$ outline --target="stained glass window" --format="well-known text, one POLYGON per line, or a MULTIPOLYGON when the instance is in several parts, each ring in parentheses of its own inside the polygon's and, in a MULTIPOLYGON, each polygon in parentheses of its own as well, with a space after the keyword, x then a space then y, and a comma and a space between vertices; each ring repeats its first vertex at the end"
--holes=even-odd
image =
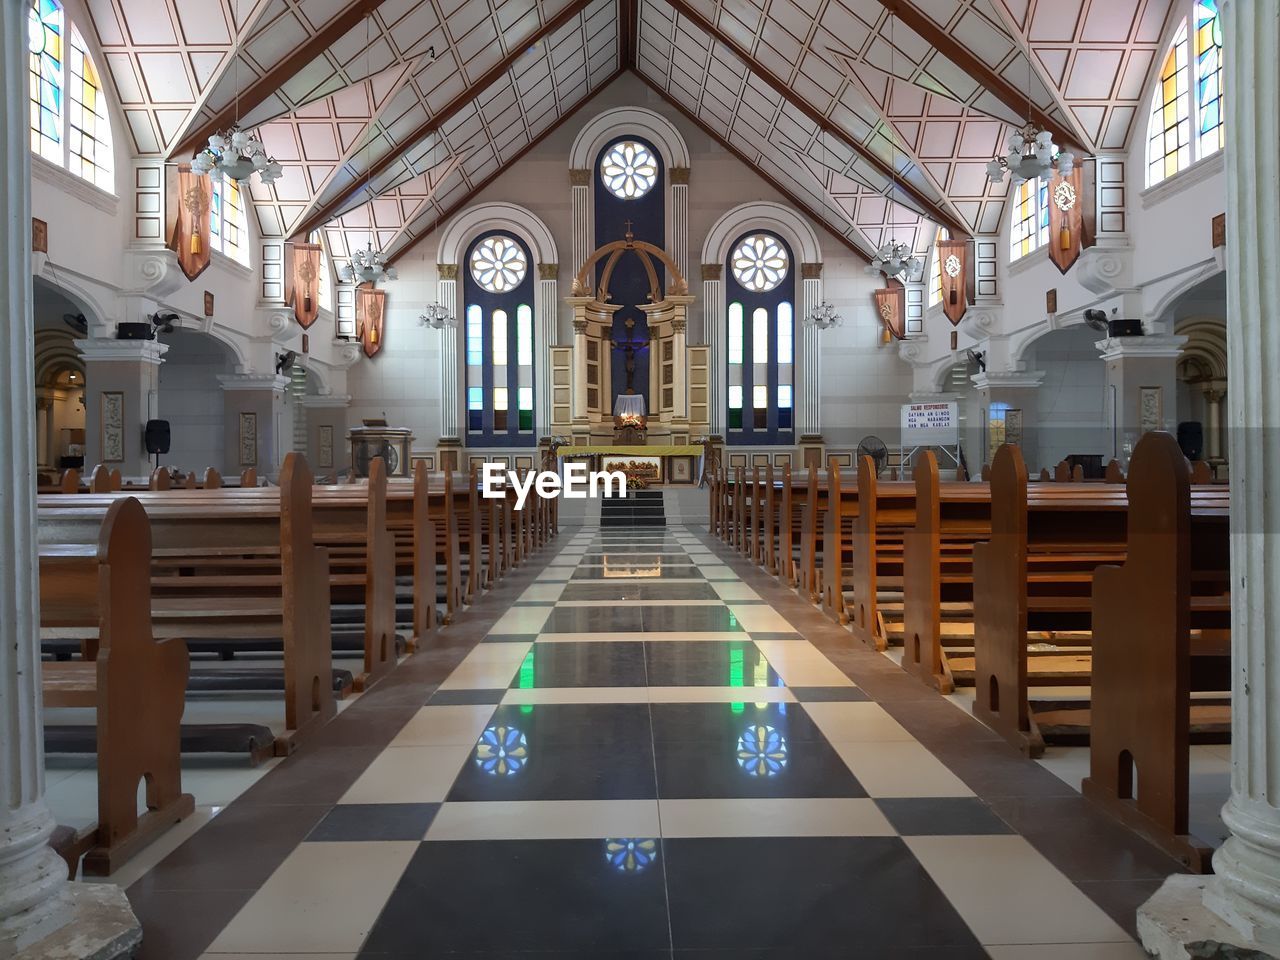
POLYGON ((1011 261, 1017 260, 1044 245, 1048 242, 1049 201, 1048 196, 1048 180, 1038 179, 1020 182, 1015 186, 1013 196, 1013 214, 1010 235, 1011 261))
POLYGON ((105 190, 112 190, 114 186, 112 152, 109 121, 101 81, 78 31, 72 25, 70 32, 68 103, 68 167, 71 172, 88 180, 105 190))
POLYGON ((1223 49, 1222 29, 1217 0, 1196 0, 1194 12, 1196 29, 1197 85, 1200 157, 1207 156, 1221 149, 1225 142, 1224 121, 1222 53, 1223 49))
POLYGON ((65 33, 63 9, 55 0, 37 0, 28 16, 28 43, 29 49, 31 130, 33 152, 53 162, 63 166, 63 96, 65 55, 64 44, 65 33))
POLYGON ((469 249, 463 283, 465 310, 466 435, 471 445, 533 445, 536 441, 534 430, 534 361, 533 282, 528 249, 520 239, 505 232, 494 232, 478 238, 469 249))
POLYGON ((626 200, 638 199, 648 193, 657 181, 658 165, 654 156, 647 146, 638 142, 629 140, 618 142, 609 149, 601 161, 600 174, 605 187, 616 197, 626 200))
POLYGON ((727 283, 728 307, 727 311, 728 333, 727 425, 730 443, 786 443, 792 439, 794 427, 793 394, 794 382, 794 286, 789 249, 779 237, 764 233, 752 233, 740 239, 731 249, 727 283))
POLYGON ((941 262, 938 245, 938 241, 950 240, 949 230, 941 226, 936 232, 934 248, 931 260, 928 306, 932 307, 941 303, 942 296, 941 281, 941 262))
POLYGON ((1164 61, 1153 97, 1152 110, 1148 133, 1148 185, 1154 185, 1191 164, 1190 105, 1187 25, 1184 20, 1164 61))
POLYGON ((238 183, 228 179, 212 181, 212 203, 210 215, 212 248, 241 263, 248 264, 248 247, 245 235, 244 203, 238 183))

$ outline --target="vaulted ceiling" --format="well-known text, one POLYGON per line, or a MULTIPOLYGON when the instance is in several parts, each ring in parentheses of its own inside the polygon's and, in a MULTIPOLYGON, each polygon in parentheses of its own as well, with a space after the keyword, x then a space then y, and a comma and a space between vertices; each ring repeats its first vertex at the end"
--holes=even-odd
POLYGON ((984 164, 1001 150, 1009 126, 1031 117, 1084 154, 1123 147, 1144 112, 1148 81, 1177 0, 87 0, 104 68, 124 111, 133 150, 141 156, 189 157, 209 134, 235 120, 256 128, 286 172, 272 187, 254 183, 250 198, 262 236, 287 237, 322 231, 335 257, 370 243, 394 258, 435 228, 623 71, 631 70, 676 110, 752 168, 854 250, 867 254, 892 236, 925 251, 938 224, 960 234, 997 231, 1006 191, 987 184, 984 164))

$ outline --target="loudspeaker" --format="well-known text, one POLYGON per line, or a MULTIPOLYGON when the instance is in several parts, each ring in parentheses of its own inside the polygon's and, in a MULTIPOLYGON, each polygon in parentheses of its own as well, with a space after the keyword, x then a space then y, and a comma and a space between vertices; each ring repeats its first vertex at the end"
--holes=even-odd
POLYGON ((1204 445, 1202 423, 1198 421, 1183 421, 1178 424, 1177 431, 1177 442, 1183 453, 1189 460, 1194 461, 1203 459, 1203 449, 1204 445))
POLYGON ((151 323, 131 322, 120 322, 117 326, 117 339, 124 340, 149 340, 154 338, 152 327, 151 323))
POLYGON ((1109 320, 1109 333, 1111 337, 1134 337, 1143 336, 1142 320, 1137 319, 1116 318, 1109 320))
POLYGON ((171 439, 170 434, 170 423, 166 420, 154 419, 147 421, 145 429, 144 440, 147 453, 152 455, 169 453, 171 439))

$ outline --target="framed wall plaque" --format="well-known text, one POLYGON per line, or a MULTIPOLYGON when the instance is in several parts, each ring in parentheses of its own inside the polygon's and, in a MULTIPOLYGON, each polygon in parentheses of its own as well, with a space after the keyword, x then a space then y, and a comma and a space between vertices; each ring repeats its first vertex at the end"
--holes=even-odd
POLYGON ((332 425, 325 424, 318 427, 318 435, 317 465, 321 468, 332 468, 334 464, 334 429, 332 425))
POLYGON ((215 306, 215 295, 210 291, 204 291, 204 303, 203 305, 205 317, 213 317, 215 306))
POLYGON ((124 392, 102 392, 101 397, 101 421, 102 455, 103 462, 116 463, 124 461, 124 392))
POLYGON ((46 222, 40 219, 32 217, 32 252, 48 254, 48 227, 46 222))
POLYGON ((1223 213, 1213 217, 1211 224, 1211 231, 1212 247, 1215 249, 1226 246, 1226 214, 1223 213))
POLYGON ((1139 408, 1139 417, 1140 431, 1143 435, 1148 432, 1161 429, 1163 421, 1163 408, 1162 387, 1156 386, 1140 387, 1139 408))
POLYGON ((252 412, 240 412, 239 417, 239 431, 238 435, 239 465, 243 467, 256 466, 258 462, 257 447, 257 414, 252 412))

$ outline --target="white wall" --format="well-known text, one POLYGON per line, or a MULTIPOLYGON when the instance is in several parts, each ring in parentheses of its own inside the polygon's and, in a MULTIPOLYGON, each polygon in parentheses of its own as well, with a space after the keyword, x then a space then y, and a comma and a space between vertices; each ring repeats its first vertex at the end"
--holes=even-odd
POLYGON ((1105 406, 1106 368, 1095 345, 1100 335, 1086 327, 1074 327, 1050 333, 1036 342, 1026 353, 1028 370, 1044 371, 1045 376, 1037 397, 1037 443, 1040 465, 1050 467, 1071 454, 1097 454, 1102 456, 1104 465, 1112 456, 1112 436, 1105 423, 1105 406))
POLYGON ((176 331, 163 337, 169 348, 159 372, 158 416, 171 422, 171 451, 160 458, 160 463, 199 473, 210 465, 226 476, 238 473, 238 468, 229 471, 224 452, 224 404, 218 375, 232 372, 231 358, 225 347, 206 335, 188 331, 176 331))

